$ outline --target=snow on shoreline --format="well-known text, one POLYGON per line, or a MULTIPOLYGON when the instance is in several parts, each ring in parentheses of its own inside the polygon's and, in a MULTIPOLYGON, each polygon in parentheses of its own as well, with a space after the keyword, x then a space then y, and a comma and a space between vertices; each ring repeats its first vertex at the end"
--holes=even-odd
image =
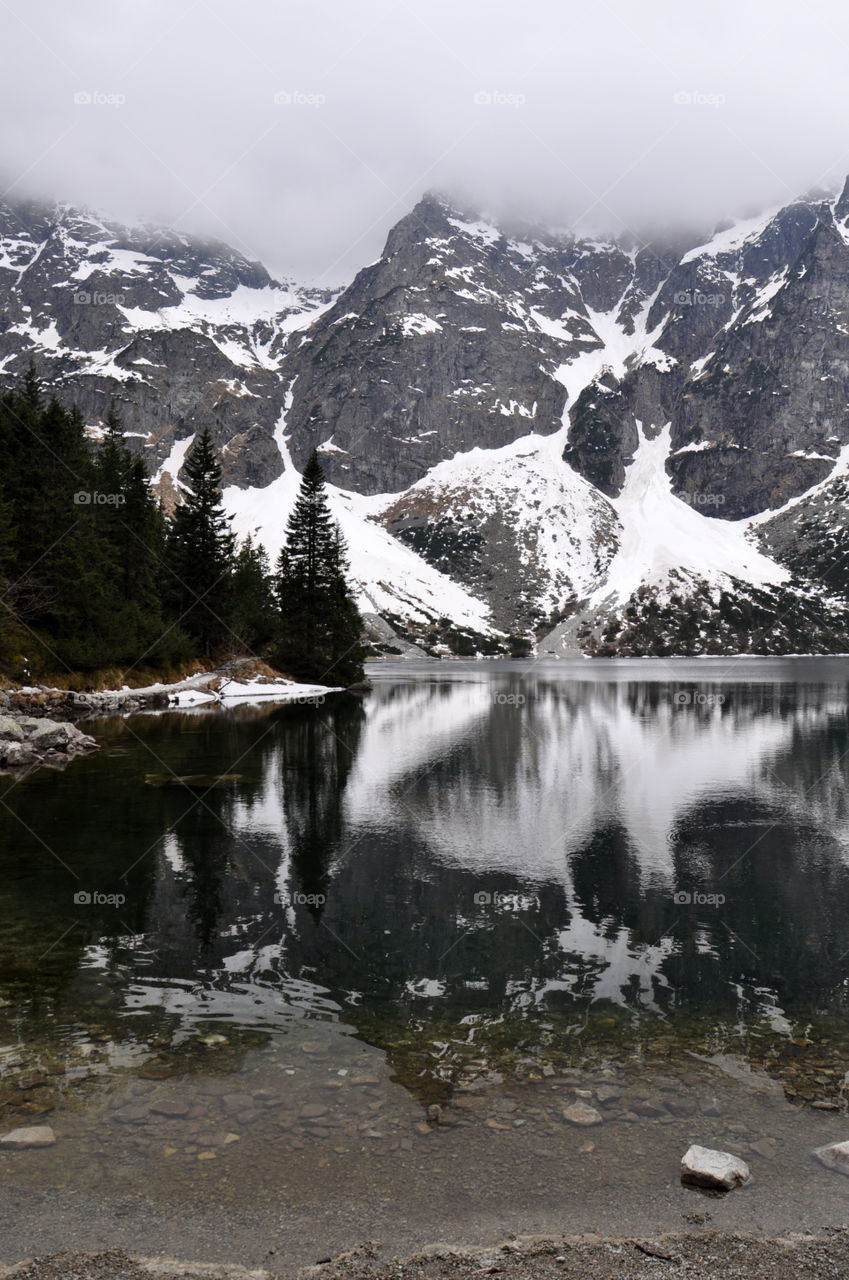
MULTIPOLYGON (((197 707, 202 703, 222 703, 226 705, 253 703, 258 700, 267 703, 307 703, 320 706, 327 694, 337 694, 344 691, 342 685, 300 685, 294 680, 264 680, 260 675, 251 680, 223 680, 217 689, 179 689, 168 697, 171 707, 197 707)), ((163 686, 165 692, 169 686, 163 686)))
POLYGON ((167 693, 170 707, 191 707, 205 704, 242 705, 257 702, 290 702, 320 705, 327 694, 344 691, 342 686, 326 686, 318 684, 305 684, 283 679, 271 680, 261 677, 248 678, 241 680, 208 675, 170 685, 156 684, 143 692, 167 693), (220 681, 216 689, 206 687, 214 678, 220 681))

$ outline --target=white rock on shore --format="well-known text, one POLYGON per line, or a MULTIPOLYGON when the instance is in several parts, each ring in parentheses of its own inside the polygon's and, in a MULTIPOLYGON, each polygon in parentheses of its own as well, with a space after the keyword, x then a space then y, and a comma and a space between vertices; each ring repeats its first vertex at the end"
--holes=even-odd
POLYGON ((833 1171, 849 1176, 849 1141, 840 1142, 818 1148, 813 1153, 817 1160, 827 1168, 833 1171))
POLYGON ((747 1184, 751 1181, 751 1173, 745 1162, 729 1153, 707 1148, 695 1144, 690 1146, 681 1161, 681 1179, 684 1183, 710 1189, 723 1190, 731 1190, 747 1184))

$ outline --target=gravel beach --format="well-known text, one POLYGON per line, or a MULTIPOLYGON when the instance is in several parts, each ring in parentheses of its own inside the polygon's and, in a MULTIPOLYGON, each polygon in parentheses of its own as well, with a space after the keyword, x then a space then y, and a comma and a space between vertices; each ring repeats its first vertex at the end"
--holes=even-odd
POLYGON ((704 1280, 828 1280, 849 1275, 849 1230, 835 1227, 820 1238, 798 1234, 769 1239, 734 1233, 680 1234, 641 1239, 603 1239, 598 1237, 516 1238, 485 1248, 464 1249, 436 1244, 406 1257, 391 1257, 391 1251, 377 1243, 367 1243, 332 1260, 292 1272, 281 1262, 268 1269, 131 1258, 120 1249, 91 1254, 61 1252, 0 1270, 3 1280, 266 1280, 291 1275, 297 1280, 465 1280, 497 1274, 504 1280, 658 1280, 689 1275, 704 1280))

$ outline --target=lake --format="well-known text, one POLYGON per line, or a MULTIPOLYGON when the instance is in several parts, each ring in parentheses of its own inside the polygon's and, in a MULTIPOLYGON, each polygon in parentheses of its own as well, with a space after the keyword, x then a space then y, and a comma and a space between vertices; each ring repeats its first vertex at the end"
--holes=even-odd
POLYGON ((171 712, 89 722, 102 750, 65 769, 0 780, 0 1102, 6 1129, 49 1122, 58 1138, 50 1150, 0 1153, 10 1194, 0 1212, 0 1258, 100 1240, 215 1260, 240 1240, 241 1257, 260 1266, 272 1247, 296 1265, 368 1238, 487 1240, 511 1231, 668 1229, 695 1223, 780 1231, 837 1222, 849 1204, 849 1182, 812 1162, 812 1147, 849 1137, 844 1090, 849 1064, 849 663, 846 659, 717 659, 373 664, 371 695, 331 695, 321 704, 171 712), (753 1187, 718 1200, 680 1187, 677 1165, 690 1142, 732 1150, 752 1165, 753 1187), (601 1118, 585 1128, 563 1114, 579 1101, 601 1118))

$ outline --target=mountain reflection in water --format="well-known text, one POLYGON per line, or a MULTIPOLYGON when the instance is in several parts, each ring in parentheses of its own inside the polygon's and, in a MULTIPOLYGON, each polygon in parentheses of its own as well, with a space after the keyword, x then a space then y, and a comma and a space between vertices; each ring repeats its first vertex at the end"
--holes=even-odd
POLYGON ((580 1028, 602 1013, 619 1036, 639 1037, 641 1025, 710 1028, 718 1049, 744 1025, 790 1040, 798 1026, 845 1017, 849 946, 847 664, 837 661, 752 662, 740 666, 712 664, 651 668, 638 662, 567 667, 494 663, 382 667, 371 696, 330 698, 324 705, 157 716, 99 722, 103 751, 64 772, 0 783, 0 833, 4 903, 0 974, 3 1015, 28 1034, 107 1021, 112 1036, 177 1043, 220 1020, 269 1035, 308 1018, 336 1021, 378 1044, 412 1033, 427 1042, 458 1028, 507 1025, 580 1028), (151 775, 238 775, 227 787, 203 790, 145 785, 151 775), (80 890, 125 897, 121 906, 74 902, 80 890))

